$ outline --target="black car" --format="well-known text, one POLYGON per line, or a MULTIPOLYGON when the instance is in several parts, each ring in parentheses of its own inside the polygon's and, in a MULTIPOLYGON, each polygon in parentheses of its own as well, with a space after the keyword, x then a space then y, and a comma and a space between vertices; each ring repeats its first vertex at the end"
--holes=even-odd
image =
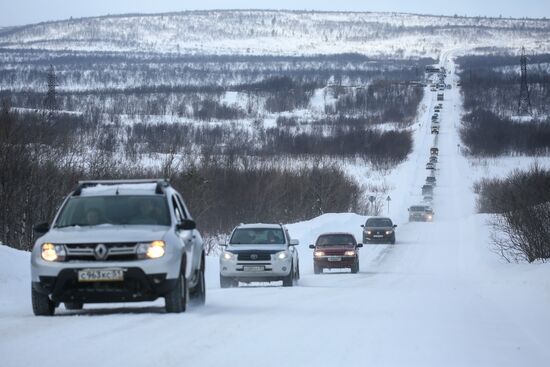
POLYGON ((390 218, 384 217, 372 217, 366 220, 365 225, 362 225, 363 229, 363 244, 374 243, 388 243, 395 244, 396 238, 395 233, 395 229, 398 225, 393 224, 390 218))

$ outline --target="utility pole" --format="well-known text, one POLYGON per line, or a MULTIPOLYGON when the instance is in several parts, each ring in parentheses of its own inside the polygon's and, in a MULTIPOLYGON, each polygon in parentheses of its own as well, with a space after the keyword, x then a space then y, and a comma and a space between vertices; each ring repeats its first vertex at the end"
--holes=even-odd
POLYGON ((532 111, 531 106, 530 97, 527 80, 527 58, 525 54, 525 49, 523 46, 520 60, 521 66, 521 82, 519 99, 518 108, 518 115, 532 115, 532 111))

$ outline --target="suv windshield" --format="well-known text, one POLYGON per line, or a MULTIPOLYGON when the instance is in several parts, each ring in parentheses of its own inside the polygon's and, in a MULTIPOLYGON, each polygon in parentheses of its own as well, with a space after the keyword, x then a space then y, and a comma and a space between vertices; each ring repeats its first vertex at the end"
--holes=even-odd
POLYGON ((91 196, 89 197, 73 197, 69 199, 56 222, 55 227, 84 226, 91 226, 103 224, 124 225, 157 225, 170 226, 170 221, 169 210, 165 198, 158 196, 91 196))
POLYGON ((392 227, 392 223, 390 219, 388 218, 371 218, 369 219, 368 219, 365 225, 365 226, 370 227, 392 227))
POLYGON ((355 246, 356 242, 354 236, 346 234, 332 234, 330 235, 323 235, 318 238, 316 245, 319 246, 330 246, 341 245, 348 246, 352 245, 355 246))
POLYGON ((284 244, 285 242, 283 230, 279 228, 239 228, 234 231, 229 244, 284 244))
POLYGON ((415 211, 422 212, 426 211, 427 208, 423 206, 412 206, 410 209, 410 211, 415 211))

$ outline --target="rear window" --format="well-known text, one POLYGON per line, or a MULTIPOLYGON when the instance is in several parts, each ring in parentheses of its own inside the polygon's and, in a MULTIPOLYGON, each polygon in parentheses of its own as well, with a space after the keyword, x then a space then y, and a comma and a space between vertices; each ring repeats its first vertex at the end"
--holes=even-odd
POLYGON ((345 234, 331 234, 329 235, 323 235, 318 238, 316 244, 318 246, 330 246, 343 245, 347 246, 352 245, 356 245, 355 239, 353 235, 345 234))

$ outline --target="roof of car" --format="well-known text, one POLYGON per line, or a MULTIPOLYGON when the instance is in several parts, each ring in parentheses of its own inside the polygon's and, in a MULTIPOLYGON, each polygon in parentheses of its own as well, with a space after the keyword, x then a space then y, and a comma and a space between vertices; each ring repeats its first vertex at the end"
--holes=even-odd
POLYGON ((372 216, 368 218, 367 217, 367 221, 369 219, 390 219, 391 221, 391 218, 383 216, 372 216))
POLYGON ((328 233, 323 233, 318 236, 318 237, 330 235, 344 235, 355 236, 351 233, 347 232, 326 232, 328 233))
POLYGON ((251 224, 241 224, 237 227, 240 228, 255 228, 274 229, 281 228, 282 225, 280 224, 273 224, 257 223, 253 223, 251 224))
POLYGON ((94 186, 88 187, 84 187, 81 189, 80 196, 105 196, 128 195, 156 195, 156 190, 157 184, 153 183, 137 183, 135 184, 126 184, 112 185, 114 184, 105 185, 99 184, 94 186))

